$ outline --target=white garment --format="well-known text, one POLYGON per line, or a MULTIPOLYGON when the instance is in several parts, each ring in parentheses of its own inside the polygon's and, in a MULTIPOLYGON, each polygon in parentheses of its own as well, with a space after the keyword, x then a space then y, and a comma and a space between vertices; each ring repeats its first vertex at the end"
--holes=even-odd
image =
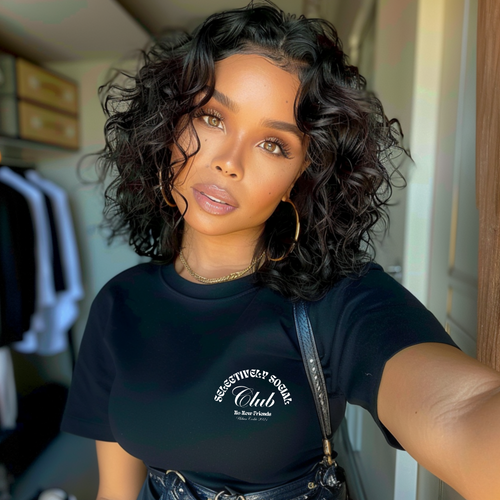
POLYGON ((16 428, 17 411, 18 413, 17 402, 17 396, 14 375, 13 365, 10 351, 8 347, 5 346, 0 348, 0 429, 5 430, 16 428))
POLYGON ((26 172, 26 179, 48 196, 53 208, 53 214, 59 243, 62 269, 66 290, 56 291, 56 303, 54 307, 46 310, 45 323, 45 330, 39 334, 39 343, 37 353, 44 355, 51 355, 64 351, 67 347, 67 332, 74 323, 78 316, 79 310, 77 303, 84 296, 81 278, 80 265, 75 235, 68 199, 65 191, 60 187, 39 175, 36 171, 31 170, 26 172))
POLYGON ((40 191, 22 177, 6 167, 0 167, 0 181, 14 189, 24 196, 28 203, 32 217, 35 241, 35 259, 36 265, 35 288, 35 310, 31 318, 29 331, 24 333, 22 341, 12 343, 12 347, 18 351, 27 353, 36 352, 38 348, 38 332, 44 331, 45 325, 45 310, 55 305, 56 301, 52 262, 52 247, 49 221, 44 198, 40 191))

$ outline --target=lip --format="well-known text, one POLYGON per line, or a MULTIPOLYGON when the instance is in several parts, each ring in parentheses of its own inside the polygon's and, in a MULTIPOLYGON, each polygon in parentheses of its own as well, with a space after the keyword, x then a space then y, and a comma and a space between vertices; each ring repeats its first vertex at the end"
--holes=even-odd
POLYGON ((197 191, 214 199, 215 202, 220 201, 237 209, 238 204, 234 197, 226 190, 214 184, 195 184, 192 188, 197 191))
POLYGON ((214 184, 197 184, 192 186, 194 197, 200 207, 208 213, 216 215, 222 215, 233 211, 238 207, 238 203, 230 193, 224 189, 214 184))

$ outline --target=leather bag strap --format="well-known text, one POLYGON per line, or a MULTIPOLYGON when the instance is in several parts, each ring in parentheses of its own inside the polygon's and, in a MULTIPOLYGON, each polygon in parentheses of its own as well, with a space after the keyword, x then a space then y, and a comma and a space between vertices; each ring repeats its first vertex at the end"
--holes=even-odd
POLYGON ((303 361, 308 380, 313 394, 319 420, 323 437, 323 444, 325 456, 330 458, 328 461, 332 460, 331 456, 333 452, 331 441, 332 434, 330 416, 328 396, 323 372, 307 310, 307 306, 305 302, 301 300, 292 304, 293 308, 296 330, 303 361))

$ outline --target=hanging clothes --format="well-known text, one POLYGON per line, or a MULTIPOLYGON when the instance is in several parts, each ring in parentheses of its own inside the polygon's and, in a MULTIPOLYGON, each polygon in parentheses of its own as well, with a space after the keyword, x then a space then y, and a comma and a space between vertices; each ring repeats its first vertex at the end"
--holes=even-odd
MULTIPOLYGON (((28 329, 25 315, 22 324, 24 331, 19 339, 21 328, 17 325, 15 339, 12 335, 0 345, 10 343, 18 352, 52 355, 65 351, 68 347, 68 332, 79 314, 78 302, 84 296, 76 240, 67 196, 63 189, 44 178, 34 170, 22 170, 18 173, 7 167, 0 167, 0 184, 4 191, 10 190, 11 198, 17 196, 17 203, 22 204, 20 197, 24 198, 25 219, 32 219, 33 236, 31 247, 34 254, 34 269, 30 276, 35 276, 34 310, 32 310, 28 329)), ((21 236, 23 249, 30 245, 24 238, 24 228, 30 224, 26 221, 11 221, 13 203, 5 201, 0 207, 0 217, 10 223, 5 230, 8 237, 13 238, 21 236)), ((2 245, 0 249, 6 255, 8 263, 0 271, 4 274, 22 261, 20 253, 10 245, 2 245), (2 248, 8 246, 9 250, 2 248)), ((21 307, 22 298, 18 298, 16 313, 10 314, 4 295, 12 296, 2 292, 0 314, 2 324, 9 320, 20 323, 18 312, 21 307)), ((2 278, 2 284, 6 291, 14 287, 23 288, 13 275, 8 286, 2 278)))
POLYGON ((36 273, 35 254, 35 237, 30 208, 24 196, 15 189, 5 184, 0 181, 0 347, 23 339, 23 334, 30 329, 31 317, 35 310, 35 277, 36 273))
POLYGON ((34 187, 21 176, 17 174, 7 167, 0 167, 0 182, 16 190, 25 197, 29 205, 35 234, 36 283, 35 310, 31 317, 30 328, 23 335, 23 340, 11 344, 15 349, 21 352, 36 352, 38 347, 38 332, 43 332, 45 327, 45 310, 55 305, 56 301, 52 264, 52 250, 47 210, 43 196, 39 190, 34 187))
POLYGON ((15 429, 18 410, 14 373, 9 347, 23 353, 34 353, 42 355, 54 355, 69 349, 74 358, 72 343, 69 343, 70 331, 79 313, 78 302, 84 295, 74 228, 67 196, 63 189, 44 178, 34 170, 0 167, 0 430, 15 429))
POLYGON ((77 318, 79 313, 78 302, 84 296, 82 284, 79 259, 74 229, 67 195, 64 190, 52 182, 44 178, 34 170, 30 170, 25 173, 25 178, 42 192, 47 198, 49 202, 49 216, 52 211, 55 224, 55 234, 53 240, 57 246, 57 253, 55 244, 53 253, 55 265, 60 263, 62 276, 60 281, 64 285, 59 288, 56 277, 55 281, 56 293, 56 302, 54 306, 46 310, 45 321, 45 330, 39 334, 39 343, 37 353, 44 355, 49 355, 64 351, 67 347, 67 333, 77 318))
POLYGON ((0 347, 0 395, 0 430, 5 431, 15 428, 18 410, 14 371, 10 350, 7 346, 22 339, 25 332, 29 331, 35 309, 36 283, 35 234, 30 207, 24 195, 14 188, 0 181, 0 347))

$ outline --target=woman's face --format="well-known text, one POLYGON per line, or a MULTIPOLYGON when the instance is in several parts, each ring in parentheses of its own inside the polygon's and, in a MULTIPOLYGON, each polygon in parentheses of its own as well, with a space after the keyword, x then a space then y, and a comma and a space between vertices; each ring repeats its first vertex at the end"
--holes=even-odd
MULTIPOLYGON (((304 169, 307 141, 297 127, 294 116, 294 102, 299 86, 298 77, 281 69, 262 56, 238 53, 216 63, 216 82, 214 95, 194 119, 193 123, 200 141, 200 150, 187 164, 178 177, 172 195, 181 212, 185 210, 186 205, 181 195, 189 202, 185 220, 187 228, 211 236, 237 234, 245 235, 257 239, 263 230, 265 222, 271 215, 281 200, 287 198, 295 182, 304 169)), ((195 149, 195 141, 186 132, 179 141, 189 152, 195 149)), ((172 154, 172 160, 181 158, 179 151, 175 147, 172 154)))

